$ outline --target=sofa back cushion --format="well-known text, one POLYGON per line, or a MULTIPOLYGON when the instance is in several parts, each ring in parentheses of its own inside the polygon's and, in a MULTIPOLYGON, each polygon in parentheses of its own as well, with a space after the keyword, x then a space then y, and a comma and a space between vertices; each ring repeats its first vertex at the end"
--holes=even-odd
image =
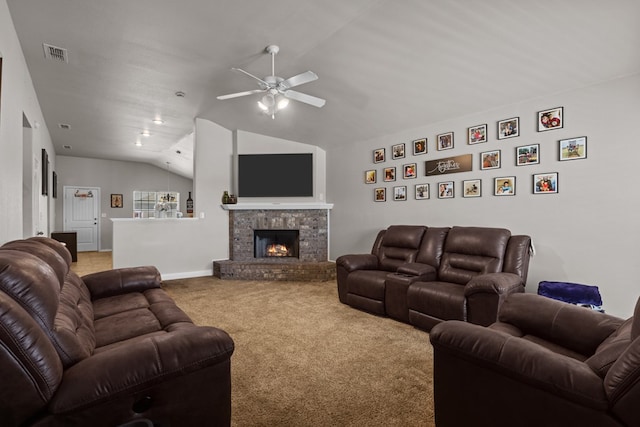
POLYGON ((531 249, 532 245, 530 236, 524 235, 512 235, 509 240, 504 258, 503 268, 502 272, 515 273, 523 279, 523 283, 527 282, 528 271, 531 254, 531 249))
POLYGON ((44 242, 51 239, 41 238, 37 240, 33 239, 23 240, 17 240, 6 243, 0 247, 0 250, 11 250, 25 252, 35 256, 43 262, 51 267, 54 271, 59 285, 63 283, 65 275, 67 274, 71 260, 71 256, 64 246, 63 248, 69 256, 68 262, 62 254, 54 250, 49 246, 43 243, 44 242))
POLYGON ((424 234, 426 227, 422 226, 400 225, 393 225, 387 228, 384 234, 378 254, 380 269, 395 272, 400 265, 411 262, 414 262, 424 234))
MULTIPOLYGON (((0 376, 2 383, 0 390, 0 425, 4 426, 25 425, 28 418, 44 409, 56 391, 61 381, 63 373, 62 363, 51 341, 33 317, 11 297, 0 290, 0 376)), ((7 267, 6 263, 1 263, 4 271, 7 267)))
POLYGON ((511 234, 509 230, 496 228, 474 227, 454 227, 447 233, 442 259, 438 273, 438 280, 465 285, 474 277, 481 274, 502 272, 504 256, 511 234))
POLYGON ((608 372, 610 368, 631 343, 631 331, 633 318, 626 321, 612 334, 608 337, 599 345, 594 354, 585 361, 589 367, 601 377, 604 378, 608 372))
POLYGON ((386 232, 386 229, 382 229, 384 230, 380 230, 376 236, 376 238, 372 247, 371 254, 375 255, 377 257, 379 256, 381 245, 382 247, 382 241, 384 236, 386 232))
POLYGON ((430 265, 437 269, 440 265, 441 260, 444 249, 444 244, 448 233, 450 229, 449 227, 429 227, 425 232, 423 239, 416 258, 416 262, 430 265))
POLYGON ((95 347, 95 335, 93 325, 93 308, 89 292, 80 278, 73 272, 69 270, 70 256, 68 261, 45 243, 35 243, 37 249, 32 246, 32 242, 22 245, 17 242, 0 248, 0 290, 13 299, 32 317, 51 341, 65 368, 91 355, 95 347))

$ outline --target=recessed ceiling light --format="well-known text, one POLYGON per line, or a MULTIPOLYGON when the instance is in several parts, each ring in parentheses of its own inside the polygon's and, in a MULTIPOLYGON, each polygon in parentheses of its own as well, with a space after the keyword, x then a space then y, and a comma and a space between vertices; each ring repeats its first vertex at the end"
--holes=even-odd
POLYGON ((151 133, 147 130, 145 130, 141 132, 141 135, 147 137, 151 136, 151 133))
POLYGON ((185 97, 185 93, 181 91, 177 91, 176 93, 175 91, 175 95, 178 97, 185 97))
POLYGON ((135 146, 139 147, 143 145, 141 141, 139 141, 139 140, 135 142, 135 146))
POLYGON ((158 125, 162 125, 164 122, 163 120, 159 118, 155 118, 154 120, 153 118, 153 123, 158 125))

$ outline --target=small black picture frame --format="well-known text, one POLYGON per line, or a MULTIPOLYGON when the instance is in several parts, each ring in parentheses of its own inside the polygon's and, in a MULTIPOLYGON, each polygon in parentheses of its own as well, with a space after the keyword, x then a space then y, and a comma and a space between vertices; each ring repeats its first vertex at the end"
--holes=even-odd
POLYGON ((405 145, 404 143, 400 143, 392 146, 392 158, 394 159, 398 159, 405 158, 405 145))
POLYGON ((516 193, 516 176, 505 176, 503 177, 498 177, 494 178, 494 196, 514 196, 516 193))
POLYGON ((422 139, 417 139, 413 141, 412 140, 413 150, 413 155, 417 155, 426 154, 428 150, 427 145, 427 138, 420 138, 422 139))
POLYGON ((111 208, 123 208, 123 195, 121 194, 111 194, 111 208))
POLYGON ((553 130, 563 128, 564 123, 563 114, 563 107, 557 107, 555 108, 549 109, 538 112, 537 116, 538 128, 538 132, 553 130))
POLYGON ((429 186, 428 182, 424 184, 419 184, 415 185, 415 199, 418 200, 425 200, 430 198, 429 186))
POLYGON ((385 161, 385 148, 378 148, 373 151, 373 162, 376 163, 381 163, 385 161))
POLYGON ((563 139, 559 141, 559 161, 575 160, 584 159, 587 157, 587 139, 586 135, 581 137, 571 138, 567 139, 563 139))
POLYGON ((487 142, 487 124, 483 124, 475 126, 468 128, 468 143, 469 145, 487 142))
POLYGON ((497 129, 498 133, 498 140, 500 140, 519 136, 519 117, 514 117, 498 121, 497 129))
POLYGON ((395 186, 394 188, 393 186, 394 196, 394 201, 406 201, 407 199, 407 186, 395 186))
POLYGON ((436 136, 437 146, 437 151, 452 149, 454 148, 454 132, 448 132, 446 133, 439 134, 436 136))
POLYGON ((57 174, 54 170, 52 173, 52 196, 53 198, 57 198, 57 174))
POLYGON ((533 177, 533 194, 557 194, 559 190, 558 189, 558 172, 549 172, 547 173, 540 173, 532 175, 533 177))
POLYGON ((41 149, 41 171, 42 181, 41 194, 46 196, 48 193, 49 182, 48 178, 49 170, 49 165, 48 154, 46 149, 41 149))

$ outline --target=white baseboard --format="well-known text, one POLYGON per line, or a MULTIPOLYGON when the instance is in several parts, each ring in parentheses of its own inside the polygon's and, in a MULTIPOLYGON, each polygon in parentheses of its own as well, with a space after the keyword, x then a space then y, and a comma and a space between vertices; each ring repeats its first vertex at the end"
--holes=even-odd
POLYGON ((213 276, 213 269, 208 270, 188 272, 173 273, 161 274, 162 280, 170 280, 190 278, 199 277, 209 276, 213 276))

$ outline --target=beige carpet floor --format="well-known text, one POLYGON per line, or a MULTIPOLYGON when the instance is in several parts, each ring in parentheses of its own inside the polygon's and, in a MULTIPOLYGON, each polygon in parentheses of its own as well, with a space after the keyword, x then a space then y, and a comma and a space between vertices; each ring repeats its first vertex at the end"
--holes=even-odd
POLYGON ((339 303, 335 282, 274 282, 221 280, 211 277, 166 281, 164 287, 181 308, 190 315, 196 324, 216 326, 229 332, 236 345, 232 361, 232 426, 260 426, 433 426, 432 352, 427 333, 400 322, 362 312, 339 303))

